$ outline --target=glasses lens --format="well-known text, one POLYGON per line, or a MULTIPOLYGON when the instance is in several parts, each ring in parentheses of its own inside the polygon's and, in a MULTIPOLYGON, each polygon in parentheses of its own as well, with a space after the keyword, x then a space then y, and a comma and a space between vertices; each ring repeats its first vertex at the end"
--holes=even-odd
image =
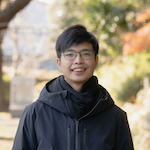
POLYGON ((90 59, 92 57, 93 53, 93 51, 91 50, 83 50, 80 52, 83 59, 90 59))
POLYGON ((76 52, 72 51, 73 50, 69 50, 64 52, 64 57, 67 59, 74 59, 75 55, 76 52))

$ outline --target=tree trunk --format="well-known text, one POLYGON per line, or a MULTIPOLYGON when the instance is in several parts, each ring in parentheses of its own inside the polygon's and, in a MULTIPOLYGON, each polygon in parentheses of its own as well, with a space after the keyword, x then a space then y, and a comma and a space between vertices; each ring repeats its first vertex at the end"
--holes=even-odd
POLYGON ((13 2, 8 4, 5 9, 0 12, 0 23, 4 23, 2 24, 4 25, 0 26, 0 30, 6 28, 7 28, 7 26, 9 22, 17 13, 19 11, 25 7, 31 0, 17 0, 13 2))

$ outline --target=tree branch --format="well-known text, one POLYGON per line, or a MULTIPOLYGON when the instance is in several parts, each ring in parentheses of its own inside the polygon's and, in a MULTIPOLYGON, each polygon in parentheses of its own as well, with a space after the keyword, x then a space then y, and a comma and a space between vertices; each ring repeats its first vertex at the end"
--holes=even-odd
POLYGON ((14 1, 14 2, 7 5, 5 9, 0 12, 0 30, 6 28, 7 28, 7 26, 9 22, 15 15, 15 14, 25 7, 31 0, 18 0, 14 1))

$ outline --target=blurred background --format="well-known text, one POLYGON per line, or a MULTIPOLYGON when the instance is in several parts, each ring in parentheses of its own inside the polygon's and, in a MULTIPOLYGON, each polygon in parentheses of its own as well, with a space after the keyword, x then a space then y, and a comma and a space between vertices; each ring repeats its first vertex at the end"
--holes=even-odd
POLYGON ((37 99, 39 94, 45 83, 61 74, 56 64, 55 42, 57 38, 65 28, 75 24, 82 24, 86 26, 88 30, 96 36, 100 45, 99 60, 99 64, 94 74, 99 78, 99 83, 109 91, 116 104, 120 106, 123 110, 127 112, 129 122, 133 138, 135 150, 150 150, 150 89, 149 85, 150 73, 150 0, 65 0, 0 0, 0 150, 10 150, 12 146, 13 141, 21 114, 25 107, 37 99))

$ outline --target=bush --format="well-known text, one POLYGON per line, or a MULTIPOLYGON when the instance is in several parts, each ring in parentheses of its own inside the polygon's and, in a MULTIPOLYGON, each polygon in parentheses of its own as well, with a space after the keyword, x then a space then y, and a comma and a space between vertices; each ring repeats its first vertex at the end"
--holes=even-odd
POLYGON ((133 102, 134 98, 138 92, 143 86, 143 80, 145 76, 150 77, 150 55, 149 51, 144 51, 141 53, 136 53, 131 55, 125 56, 122 57, 122 61, 118 63, 115 63, 111 65, 104 65, 98 69, 95 73, 99 78, 100 84, 101 84, 108 89, 114 99, 124 102, 133 102))

